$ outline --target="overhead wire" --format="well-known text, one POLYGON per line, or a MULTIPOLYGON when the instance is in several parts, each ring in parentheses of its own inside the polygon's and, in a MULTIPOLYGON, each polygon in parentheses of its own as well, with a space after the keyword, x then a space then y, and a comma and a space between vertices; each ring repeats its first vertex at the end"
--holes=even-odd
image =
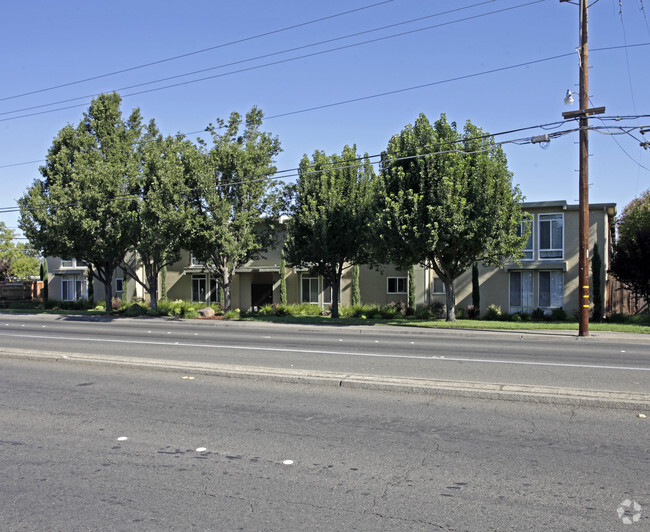
MULTIPOLYGON (((250 71, 326 54, 412 34, 508 11, 544 2, 546 0, 532 0, 526 3, 438 24, 428 26, 377 38, 292 57, 222 73, 134 92, 122 96, 129 97, 187 85, 250 71)), ((376 29, 327 40, 277 52, 196 71, 146 82, 130 85, 104 92, 117 92, 201 73, 207 71, 243 63, 258 59, 298 50, 378 30, 376 29)), ((101 92, 83 96, 0 113, 1 116, 39 108, 95 97, 101 92)), ((62 107, 0 119, 1 122, 34 116, 88 105, 86 103, 62 107)))
POLYGON ((154 61, 78 80, 10 96, 0 98, 0 102, 49 91, 108 77, 168 62, 222 48, 276 34, 298 28, 350 14, 393 2, 395 0, 384 0, 372 4, 304 22, 295 24, 278 29, 265 32, 247 37, 201 49, 154 61))

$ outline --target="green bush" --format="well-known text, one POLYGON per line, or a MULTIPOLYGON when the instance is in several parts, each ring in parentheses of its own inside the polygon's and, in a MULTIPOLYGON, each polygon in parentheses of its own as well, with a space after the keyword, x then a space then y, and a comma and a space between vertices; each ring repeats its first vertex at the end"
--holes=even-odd
POLYGON ((490 304, 487 308, 485 317, 488 321, 489 320, 495 321, 500 319, 502 315, 501 307, 495 304, 490 304))
POLYGON ((533 321, 542 321, 544 320, 546 315, 544 310, 540 308, 536 308, 532 313, 531 317, 533 321))
POLYGON ((224 314, 224 318, 229 319, 238 319, 240 316, 240 311, 239 309, 235 309, 229 311, 224 314))
POLYGON ((415 314, 415 318, 419 320, 431 320, 435 318, 436 317, 434 313, 429 306, 424 306, 417 309, 415 314))
POLYGON ((199 314, 198 313, 197 309, 191 308, 187 308, 184 312, 183 317, 186 319, 192 319, 197 318, 199 314))
POLYGON ((146 314, 148 310, 148 308, 145 304, 133 303, 123 312, 127 316, 140 316, 146 314))
POLYGON ((554 321, 566 321, 568 316, 566 312, 563 308, 559 307, 561 308, 556 308, 552 310, 551 315, 551 319, 554 321))
POLYGON ((521 322, 523 321, 521 315, 516 313, 510 316, 510 320, 513 322, 521 322))

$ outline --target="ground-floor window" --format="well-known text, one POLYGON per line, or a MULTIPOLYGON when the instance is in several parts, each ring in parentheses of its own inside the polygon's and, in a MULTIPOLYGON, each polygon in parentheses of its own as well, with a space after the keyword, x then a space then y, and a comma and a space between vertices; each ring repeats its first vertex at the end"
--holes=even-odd
POLYGON ((74 301, 87 298, 87 282, 85 278, 79 275, 72 275, 68 276, 63 276, 61 280, 62 299, 65 301, 74 301))
POLYGON ((216 278, 210 277, 209 282, 210 291, 209 292, 209 303, 219 303, 219 292, 218 283, 216 278))
POLYGON ((206 302, 206 275, 192 275, 192 302, 206 302))
POLYGON ((514 271, 510 273, 509 285, 510 291, 509 301, 510 305, 510 312, 524 312, 528 313, 532 312, 534 305, 533 271, 514 271))
POLYGON ((319 277, 312 277, 302 276, 301 297, 301 302, 304 303, 319 304, 319 277))
POLYGON ((564 285, 564 273, 560 271, 541 271, 539 274, 539 308, 559 308, 563 307, 564 285))
POLYGON ((124 285, 123 278, 116 278, 115 281, 115 290, 116 294, 121 294, 123 291, 124 285))
POLYGON ((387 277, 387 294, 406 294, 408 285, 408 277, 387 277))
POLYGON ((433 293, 436 294, 444 294, 445 292, 445 287, 444 283, 441 278, 435 277, 433 280, 433 293))

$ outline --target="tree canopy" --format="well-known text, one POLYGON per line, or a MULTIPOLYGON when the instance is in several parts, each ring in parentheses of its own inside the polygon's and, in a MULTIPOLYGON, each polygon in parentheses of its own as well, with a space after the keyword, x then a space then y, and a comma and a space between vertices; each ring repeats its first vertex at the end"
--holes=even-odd
POLYGON ((202 160, 196 146, 181 135, 164 137, 160 133, 153 119, 147 127, 139 148, 141 169, 139 187, 138 219, 134 227, 132 248, 137 258, 136 264, 141 264, 144 269, 144 280, 135 271, 134 265, 127 262, 123 265, 128 274, 149 293, 152 308, 157 308, 159 274, 163 268, 179 260, 181 250, 190 234, 191 211, 186 199, 189 192, 188 184, 192 176, 202 168, 202 160))
POLYGON ((639 297, 650 300, 650 189, 640 197, 635 199, 626 206, 617 223, 618 237, 614 250, 611 265, 611 270, 616 277, 639 297))
POLYGON ((508 171, 505 154, 492 138, 468 120, 462 132, 443 115, 432 125, 423 113, 413 125, 408 125, 390 140, 387 149, 382 155, 381 179, 377 189, 378 243, 381 258, 406 269, 413 263, 432 268, 445 285, 448 320, 455 321, 455 303, 454 280, 477 261, 500 267, 507 259, 520 257, 528 235, 517 236, 517 231, 524 216, 521 208, 522 194, 512 183, 512 174, 508 171))
POLYGON ((367 156, 357 157, 356 146, 345 146, 341 155, 327 155, 321 151, 315 151, 311 160, 305 155, 300 164, 296 193, 288 226, 288 234, 285 246, 287 260, 290 265, 307 268, 313 273, 321 275, 332 289, 332 316, 338 318, 340 286, 344 267, 366 262, 370 259, 369 235, 372 212, 371 184, 375 174, 367 156))
POLYGON ((206 269, 216 275, 224 292, 224 309, 231 310, 231 284, 236 269, 266 251, 273 242, 273 235, 264 219, 268 222, 272 217, 277 198, 273 191, 274 158, 281 151, 279 138, 261 130, 263 112, 254 106, 247 114, 244 121, 239 113, 232 113, 228 122, 218 119, 216 125, 210 124, 208 129, 212 137, 212 148, 203 148, 204 168, 195 174, 191 187, 192 228, 190 243, 194 256, 205 265, 206 269))
POLYGON ((117 93, 101 95, 94 99, 77 127, 69 125, 60 130, 47 154, 45 165, 39 169, 43 178, 35 181, 19 202, 21 211, 20 226, 34 246, 43 251, 44 255, 74 258, 93 265, 95 276, 104 284, 107 309, 111 309, 113 273, 122 261, 131 242, 137 218, 139 165, 136 148, 141 136, 141 118, 138 108, 133 111, 127 120, 123 120, 120 108, 121 98, 117 93))

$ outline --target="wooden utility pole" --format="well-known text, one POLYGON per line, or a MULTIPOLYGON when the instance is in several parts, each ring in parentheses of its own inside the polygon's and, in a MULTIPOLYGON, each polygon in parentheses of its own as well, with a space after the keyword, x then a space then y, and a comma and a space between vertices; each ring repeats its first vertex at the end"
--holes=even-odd
MULTIPOLYGON (((579 151, 580 155, 579 176, 579 297, 579 336, 589 336, 590 289, 589 284, 589 208, 588 131, 588 115, 603 113, 606 109, 602 107, 589 109, 588 60, 588 7, 587 0, 580 0, 579 4, 580 16, 580 35, 579 58, 580 62, 579 111, 563 113, 563 117, 566 119, 579 117, 579 151)), ((559 0, 565 2, 570 0, 559 0)))

